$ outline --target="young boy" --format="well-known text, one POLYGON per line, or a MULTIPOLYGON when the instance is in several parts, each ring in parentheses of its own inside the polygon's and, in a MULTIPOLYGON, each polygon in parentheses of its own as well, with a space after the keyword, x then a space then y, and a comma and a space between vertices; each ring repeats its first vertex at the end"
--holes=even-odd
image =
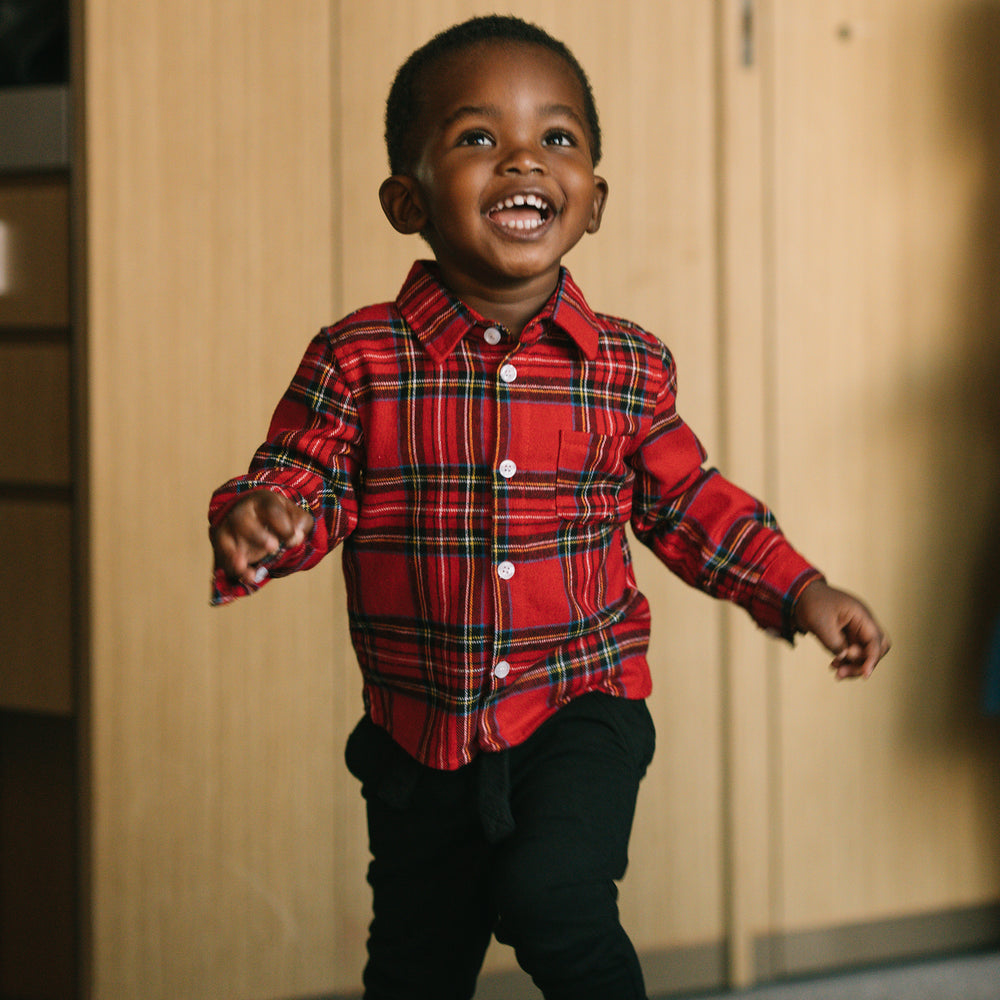
POLYGON ((397 74, 387 105, 386 132, 392 174, 379 189, 383 211, 398 232, 423 236, 435 260, 415 263, 396 301, 360 310, 314 338, 248 472, 215 492, 210 511, 218 603, 253 591, 272 577, 311 567, 342 541, 352 638, 363 673, 365 716, 349 740, 346 758, 367 799, 374 912, 364 984, 369 1000, 471 998, 490 936, 510 944, 547 999, 622 1000, 646 997, 639 963, 618 919, 615 882, 623 875, 637 789, 652 755, 654 734, 647 709, 649 608, 635 584, 625 534, 626 525, 687 583, 743 605, 759 624, 788 638, 811 631, 833 652, 837 677, 869 676, 889 643, 864 605, 833 588, 787 543, 765 507, 703 465, 704 451, 674 409, 675 370, 666 347, 630 322, 593 313, 561 263, 564 254, 600 225, 609 185, 593 173, 600 154, 600 126, 586 75, 563 44, 513 17, 485 17, 451 28, 414 53, 397 74))

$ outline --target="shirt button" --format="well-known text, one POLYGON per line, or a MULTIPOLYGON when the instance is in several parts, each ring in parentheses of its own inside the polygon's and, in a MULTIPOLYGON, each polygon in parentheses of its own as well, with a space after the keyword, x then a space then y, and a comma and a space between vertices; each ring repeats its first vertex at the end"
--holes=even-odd
POLYGON ((511 383, 515 381, 517 377, 517 370, 515 366, 511 364, 506 364, 501 367, 499 374, 502 380, 507 383, 511 383))
POLYGON ((497 565, 497 575, 503 580, 509 580, 514 576, 515 570, 514 564, 508 561, 503 561, 497 565))
POLYGON ((484 340, 491 345, 496 345, 502 340, 502 333, 495 327, 488 327, 484 333, 484 340))
POLYGON ((511 667, 508 661, 502 660, 495 665, 493 672, 494 676, 499 679, 503 679, 510 673, 511 667))
POLYGON ((517 473, 517 467, 515 461, 507 459, 500 463, 499 468, 499 472, 502 477, 506 479, 512 478, 517 473))

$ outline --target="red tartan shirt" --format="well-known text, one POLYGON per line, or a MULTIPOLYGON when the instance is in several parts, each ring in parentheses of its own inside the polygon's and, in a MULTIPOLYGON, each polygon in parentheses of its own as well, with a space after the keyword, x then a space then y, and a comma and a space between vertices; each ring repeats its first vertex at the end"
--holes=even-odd
MULTIPOLYGON (((241 493, 265 486, 309 508, 316 524, 306 544, 281 553, 264 580, 311 567, 342 542, 351 637, 362 670, 366 711, 414 758, 437 769, 456 769, 478 754, 519 744, 568 701, 593 690, 634 699, 647 697, 652 685, 646 657, 650 624, 649 604, 636 587, 625 527, 687 583, 743 606, 760 626, 794 637, 793 607, 804 586, 820 575, 787 543, 766 507, 703 464, 706 452, 675 410, 676 375, 673 359, 663 343, 628 321, 594 313, 565 269, 550 302, 516 339, 454 298, 440 282, 433 263, 417 262, 395 301, 362 309, 314 337, 246 475, 228 482, 213 495, 209 518, 214 524, 241 493)), ((249 592, 218 573, 212 601, 222 603, 249 592)))

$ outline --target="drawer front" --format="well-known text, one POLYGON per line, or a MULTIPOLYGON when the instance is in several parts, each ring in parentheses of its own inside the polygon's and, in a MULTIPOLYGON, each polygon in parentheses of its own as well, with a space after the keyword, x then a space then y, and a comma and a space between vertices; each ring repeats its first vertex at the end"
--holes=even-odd
POLYGON ((66 343, 27 342, 5 343, 0 339, 0 431, 5 445, 0 450, 0 484, 68 486, 71 479, 71 404, 69 347, 66 343))
POLYGON ((69 290, 69 216, 68 183, 62 176, 26 179, 0 179, 0 325, 23 327, 68 327, 70 321, 69 290))
POLYGON ((68 714, 73 710, 72 625, 72 516, 69 504, 46 501, 27 501, 0 499, 0 595, 0 646, 3 668, 0 672, 0 708, 68 714))

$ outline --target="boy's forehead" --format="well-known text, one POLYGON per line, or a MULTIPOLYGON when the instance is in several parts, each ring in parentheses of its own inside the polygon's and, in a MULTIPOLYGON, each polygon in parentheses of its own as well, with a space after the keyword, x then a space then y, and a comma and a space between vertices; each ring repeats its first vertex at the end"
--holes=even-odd
MULTIPOLYGON (((424 114, 431 119, 446 116, 450 108, 468 104, 470 96, 485 90, 498 82, 509 82, 512 74, 529 69, 532 81, 552 90, 552 103, 565 103, 570 99, 582 116, 585 110, 583 87, 572 67, 557 53, 539 44, 517 41, 487 40, 473 43, 443 54, 426 67, 420 85, 420 101, 424 114)), ((540 94, 545 104, 551 95, 540 94)))

